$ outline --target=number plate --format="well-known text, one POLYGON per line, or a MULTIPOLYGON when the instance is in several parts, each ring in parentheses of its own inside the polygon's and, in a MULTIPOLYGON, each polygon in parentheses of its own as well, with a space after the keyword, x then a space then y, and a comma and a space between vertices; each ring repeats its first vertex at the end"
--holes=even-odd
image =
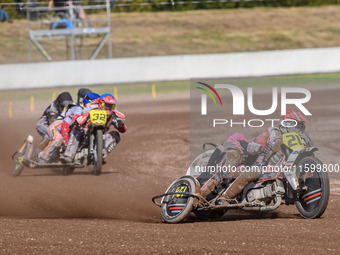
POLYGON ((305 147, 299 134, 297 133, 286 133, 288 134, 283 134, 282 139, 283 137, 283 143, 288 147, 293 150, 297 148, 305 148, 305 147))
POLYGON ((90 113, 90 119, 93 124, 98 125, 104 125, 106 124, 106 120, 107 114, 105 110, 91 110, 90 113))
MULTIPOLYGON (((178 193, 184 193, 186 191, 187 187, 188 186, 180 186, 179 188, 178 186, 175 192, 178 193)), ((176 194, 171 197, 173 197, 177 196, 175 197, 180 198, 184 196, 180 194, 176 194)))

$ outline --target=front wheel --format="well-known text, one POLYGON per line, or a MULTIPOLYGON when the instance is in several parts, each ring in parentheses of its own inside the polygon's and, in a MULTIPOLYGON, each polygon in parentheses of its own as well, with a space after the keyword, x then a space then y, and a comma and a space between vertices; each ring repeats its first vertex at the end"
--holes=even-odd
POLYGON ((322 171, 322 162, 314 157, 305 157, 298 163, 297 168, 300 172, 300 184, 303 188, 305 186, 306 190, 299 194, 298 200, 295 204, 297 209, 302 217, 311 219, 318 218, 323 214, 327 207, 329 198, 330 189, 329 180, 327 172, 322 171), (320 171, 316 170, 320 168, 320 171))
POLYGON ((196 192, 196 187, 194 182, 192 179, 184 177, 176 180, 170 186, 166 192, 171 194, 164 196, 161 202, 161 214, 166 223, 177 223, 185 219, 189 215, 193 208, 193 203, 195 198, 188 194, 196 192))
POLYGON ((94 161, 94 174, 96 175, 100 175, 103 161, 103 131, 99 129, 98 131, 97 129, 95 140, 94 161))
POLYGON ((25 165, 25 157, 27 156, 30 149, 31 145, 34 146, 30 143, 28 143, 26 142, 20 150, 13 155, 13 159, 15 160, 16 164, 13 172, 13 176, 15 177, 20 175, 25 165))

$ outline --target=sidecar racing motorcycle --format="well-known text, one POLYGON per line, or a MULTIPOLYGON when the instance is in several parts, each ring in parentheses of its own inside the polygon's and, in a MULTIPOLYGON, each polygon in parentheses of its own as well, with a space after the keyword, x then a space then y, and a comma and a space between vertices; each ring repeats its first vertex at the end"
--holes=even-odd
POLYGON ((211 143, 207 143, 203 145, 203 153, 198 156, 190 165, 185 175, 174 181, 168 188, 164 194, 158 195, 152 198, 152 201, 161 208, 161 215, 165 222, 170 223, 177 223, 186 219, 192 211, 199 218, 204 220, 217 219, 223 216, 228 209, 241 209, 246 211, 267 212, 275 210, 283 204, 288 205, 295 205, 300 215, 305 218, 318 218, 325 212, 329 198, 330 186, 327 172, 322 170, 322 162, 316 157, 315 153, 318 149, 314 147, 312 141, 308 135, 302 137, 297 133, 288 133, 283 135, 283 143, 281 149, 284 155, 275 166, 266 165, 267 171, 263 172, 260 177, 247 185, 237 197, 230 199, 227 204, 226 199, 222 195, 228 188, 233 180, 225 177, 207 197, 203 197, 200 193, 201 186, 199 182, 200 170, 206 165, 217 146, 211 143), (207 151, 207 146, 215 147, 207 151), (276 170, 270 171, 271 167, 276 170))
POLYGON ((13 172, 13 176, 19 176, 24 168, 24 167, 33 168, 59 168, 63 169, 64 174, 71 174, 75 168, 83 168, 92 164, 93 166, 93 175, 101 175, 102 165, 107 154, 106 150, 104 148, 105 140, 106 126, 114 117, 123 120, 121 115, 119 118, 116 114, 107 115, 106 110, 99 110, 95 109, 90 111, 89 118, 86 125, 86 133, 79 145, 73 161, 72 163, 66 163, 59 159, 59 155, 66 149, 62 146, 60 150, 53 157, 51 161, 46 163, 42 163, 37 160, 37 156, 35 152, 35 147, 33 142, 33 138, 30 134, 18 151, 15 152, 12 157, 16 164, 13 172))

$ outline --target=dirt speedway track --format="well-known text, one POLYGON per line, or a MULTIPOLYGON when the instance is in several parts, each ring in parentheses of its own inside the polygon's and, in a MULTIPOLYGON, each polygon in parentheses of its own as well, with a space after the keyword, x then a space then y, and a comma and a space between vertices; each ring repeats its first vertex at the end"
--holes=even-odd
MULTIPOLYGON (((328 208, 321 219, 313 220, 306 220, 299 217, 294 206, 282 206, 277 210, 261 217, 238 211, 230 211, 221 220, 214 222, 200 222, 192 216, 185 224, 170 225, 162 223, 159 208, 152 204, 151 197, 164 191, 174 179, 184 174, 189 162, 189 96, 182 95, 160 96, 154 101, 145 97, 120 99, 119 109, 127 115, 128 132, 122 136, 122 141, 110 156, 101 176, 89 176, 89 169, 77 169, 72 176, 64 176, 56 170, 46 170, 24 169, 22 175, 16 178, 12 178, 13 163, 10 157, 29 133, 38 138, 34 125, 48 102, 41 102, 33 114, 29 112, 29 105, 15 105, 13 119, 8 120, 7 105, 1 105, 0 126, 1 133, 0 172, 0 254, 169 254, 246 254, 274 254, 278 253, 289 254, 340 254, 340 179, 331 179, 331 195, 328 208)), ((340 138, 339 134, 340 114, 339 99, 340 87, 331 87, 326 90, 319 90, 314 102, 309 108, 313 114, 313 126, 308 131, 321 152, 319 156, 324 163, 338 163, 340 138)), ((253 134, 246 134, 250 139, 253 134)))

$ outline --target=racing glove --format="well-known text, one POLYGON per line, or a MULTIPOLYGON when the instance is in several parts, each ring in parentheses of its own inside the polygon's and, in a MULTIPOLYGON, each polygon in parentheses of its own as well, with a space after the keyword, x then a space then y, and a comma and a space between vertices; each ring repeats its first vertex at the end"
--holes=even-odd
POLYGON ((127 126, 122 122, 123 121, 119 119, 115 121, 115 125, 119 132, 122 133, 126 132, 127 130, 127 126))
POLYGON ((127 126, 125 124, 121 124, 123 125, 117 127, 118 131, 121 133, 125 133, 127 130, 127 126))
POLYGON ((86 112, 82 115, 75 114, 72 119, 74 119, 75 122, 80 125, 83 125, 86 121, 89 115, 89 112, 86 112))

